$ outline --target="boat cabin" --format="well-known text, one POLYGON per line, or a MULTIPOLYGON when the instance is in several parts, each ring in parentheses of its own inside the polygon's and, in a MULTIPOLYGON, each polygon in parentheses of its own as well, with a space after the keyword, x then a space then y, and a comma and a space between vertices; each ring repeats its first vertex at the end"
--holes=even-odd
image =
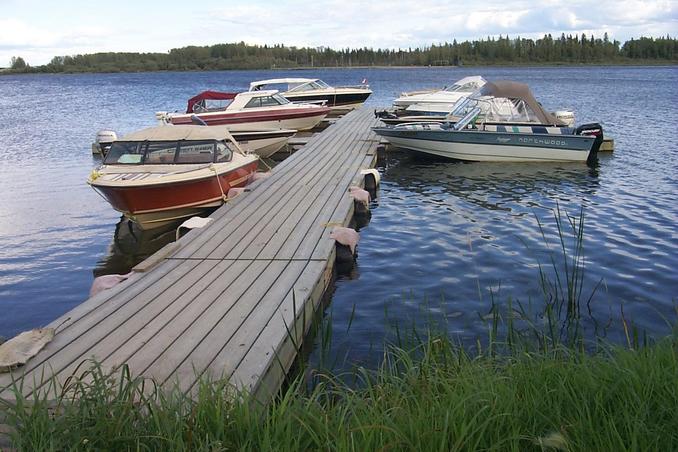
POLYGON ((204 164, 228 162, 232 160, 234 152, 240 151, 229 132, 221 127, 212 127, 181 125, 179 126, 162 126, 146 129, 133 133, 113 142, 104 160, 104 165, 204 164))
POLYGON ((446 92, 473 93, 477 91, 484 86, 487 82, 483 77, 479 76, 468 76, 470 77, 465 77, 459 80, 452 85, 443 89, 446 92))
POLYGON ((213 91, 205 91, 189 99, 186 112, 187 114, 235 110, 276 106, 285 105, 291 102, 287 99, 279 94, 277 90, 266 90, 264 91, 237 93, 228 93, 213 91))

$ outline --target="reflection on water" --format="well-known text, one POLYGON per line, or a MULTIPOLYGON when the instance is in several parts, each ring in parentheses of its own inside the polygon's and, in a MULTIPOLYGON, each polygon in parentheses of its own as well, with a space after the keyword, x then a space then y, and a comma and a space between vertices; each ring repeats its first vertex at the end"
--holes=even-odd
POLYGON ((175 241, 177 225, 170 224, 162 227, 149 230, 141 230, 132 222, 122 217, 115 227, 115 233, 106 253, 97 263, 93 271, 94 277, 111 274, 126 274, 136 265, 169 243, 175 241))
POLYGON ((541 200, 543 195, 568 192, 573 187, 586 194, 593 195, 599 184, 597 168, 578 163, 517 163, 465 162, 431 158, 423 154, 394 148, 383 160, 385 174, 389 181, 396 183, 402 190, 410 190, 421 195, 424 202, 435 201, 435 196, 431 198, 427 194, 434 194, 439 190, 461 198, 484 209, 511 211, 524 203, 529 207, 539 207, 539 203, 530 203, 529 198, 537 198, 541 200))

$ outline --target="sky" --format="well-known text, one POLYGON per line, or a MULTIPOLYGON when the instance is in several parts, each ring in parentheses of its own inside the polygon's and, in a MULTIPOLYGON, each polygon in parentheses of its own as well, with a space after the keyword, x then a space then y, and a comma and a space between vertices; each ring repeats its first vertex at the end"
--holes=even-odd
POLYGON ((637 0, 544 0, 537 2, 514 0, 455 1, 451 0, 400 0, 378 1, 338 0, 247 1, 215 0, 139 0, 76 1, 0 0, 0 67, 8 65, 12 56, 20 56, 33 66, 48 63, 53 56, 112 51, 143 52, 165 52, 177 47, 244 41, 250 44, 281 44, 300 47, 360 48, 405 48, 499 36, 538 38, 547 33, 559 36, 563 33, 602 37, 605 32, 613 39, 623 42, 633 37, 648 36, 678 36, 678 0, 641 1, 637 0))

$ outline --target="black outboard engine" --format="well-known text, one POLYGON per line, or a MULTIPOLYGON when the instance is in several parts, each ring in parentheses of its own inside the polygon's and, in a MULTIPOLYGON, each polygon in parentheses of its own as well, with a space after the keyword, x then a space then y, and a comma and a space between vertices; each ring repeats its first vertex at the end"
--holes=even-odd
POLYGON ((588 124, 584 124, 576 128, 575 134, 585 136, 594 136, 595 138, 592 148, 587 159, 587 164, 594 164, 597 160, 597 154, 603 141, 603 128, 601 124, 597 123, 590 123, 588 124))

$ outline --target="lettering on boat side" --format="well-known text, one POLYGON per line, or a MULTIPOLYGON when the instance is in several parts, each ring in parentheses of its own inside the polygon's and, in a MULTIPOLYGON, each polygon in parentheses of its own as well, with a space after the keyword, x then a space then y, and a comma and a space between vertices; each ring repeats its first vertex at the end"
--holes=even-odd
POLYGON ((538 138, 528 137, 519 137, 518 140, 520 143, 533 144, 551 145, 558 146, 567 146, 567 141, 563 140, 553 139, 538 138))

